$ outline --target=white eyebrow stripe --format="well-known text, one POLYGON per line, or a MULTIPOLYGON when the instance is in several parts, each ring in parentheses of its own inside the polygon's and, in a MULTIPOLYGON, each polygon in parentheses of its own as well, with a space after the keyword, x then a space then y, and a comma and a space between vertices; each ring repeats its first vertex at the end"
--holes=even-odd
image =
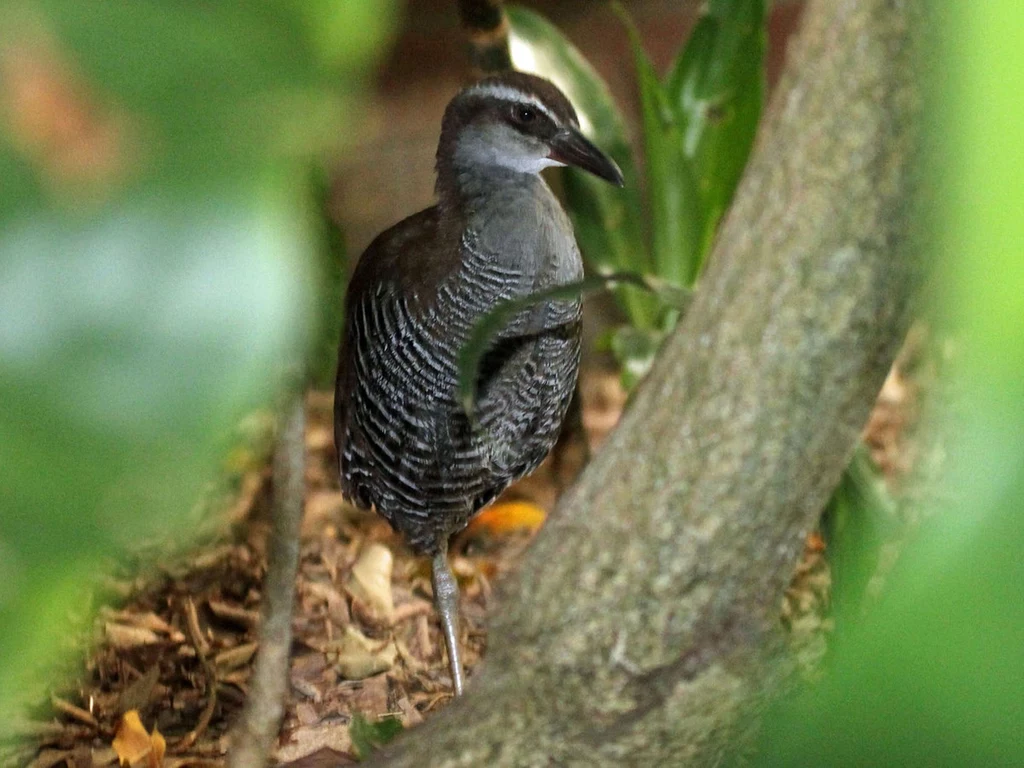
POLYGON ((510 86, 490 83, 488 84, 477 84, 468 89, 467 94, 472 95, 486 96, 513 103, 526 103, 536 108, 559 126, 562 122, 535 96, 510 86))

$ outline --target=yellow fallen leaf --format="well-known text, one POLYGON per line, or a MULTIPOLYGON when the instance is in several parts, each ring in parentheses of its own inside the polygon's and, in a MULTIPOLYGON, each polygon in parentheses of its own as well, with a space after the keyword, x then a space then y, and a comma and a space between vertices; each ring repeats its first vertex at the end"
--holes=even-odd
POLYGON ((495 504, 486 509, 474 518, 470 524, 469 529, 470 533, 485 533, 493 535, 500 535, 525 530, 533 533, 542 526, 546 518, 546 512, 539 506, 530 502, 522 501, 514 501, 495 504))
POLYGON ((112 746, 118 757, 121 766, 135 766, 145 757, 148 768, 161 768, 166 748, 165 739, 155 727, 152 736, 145 729, 136 710, 129 710, 122 715, 112 746))
POLYGON ((162 768, 166 749, 166 741, 155 725, 151 737, 152 749, 149 754, 148 759, 148 768, 162 768))
POLYGON ((362 602, 369 610, 371 616, 390 624, 394 614, 394 603, 391 583, 393 568, 393 555, 388 548, 376 543, 365 548, 352 568, 346 583, 346 588, 352 596, 362 602))
POLYGON ((326 644, 324 650, 329 662, 333 664, 341 676, 347 680, 361 680, 391 669, 395 664, 398 653, 394 640, 390 639, 383 642, 372 640, 350 625, 346 627, 341 637, 326 644))

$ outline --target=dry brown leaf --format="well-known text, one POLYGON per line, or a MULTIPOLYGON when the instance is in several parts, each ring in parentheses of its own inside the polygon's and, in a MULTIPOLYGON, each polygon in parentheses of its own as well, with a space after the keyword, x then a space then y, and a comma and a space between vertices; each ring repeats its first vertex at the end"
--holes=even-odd
POLYGON ((179 642, 184 640, 184 636, 165 620, 152 611, 140 612, 135 612, 128 610, 115 610, 107 608, 101 610, 101 615, 111 623, 151 630, 156 633, 166 635, 179 642))
POLYGON ((423 718, 421 714, 411 702, 407 696, 403 696, 397 701, 397 705, 402 714, 402 723, 407 728, 417 725, 423 722, 423 718))
POLYGON ((324 650, 328 659, 336 668, 343 678, 350 680, 361 680, 376 674, 387 671, 393 667, 396 660, 398 651, 393 640, 389 638, 383 642, 370 639, 352 626, 347 626, 341 639, 328 644, 324 650))
POLYGON ((807 534, 805 546, 808 552, 815 553, 825 552, 826 547, 826 543, 820 532, 816 531, 807 534))
POLYGON ((328 749, 341 753, 349 753, 352 749, 352 744, 348 728, 342 724, 325 722, 314 726, 301 726, 290 732, 288 742, 281 745, 275 754, 275 759, 280 763, 288 763, 293 762, 324 749, 328 749))
POLYGON ((245 609, 235 604, 212 599, 207 601, 207 605, 213 614, 219 618, 236 623, 248 628, 258 626, 260 619, 259 612, 245 609))
POLYGON ((63 699, 55 695, 51 694, 51 705, 58 711, 80 722, 84 723, 93 728, 98 728, 98 722, 92 713, 74 705, 70 702, 63 699))
POLYGON ((619 420, 626 404, 628 395, 622 384, 620 375, 616 372, 591 370, 581 377, 582 411, 582 421, 591 451, 596 451, 619 420))
POLYGON ((361 713, 367 716, 376 717, 389 713, 388 701, 389 693, 388 675, 380 674, 364 680, 352 688, 350 694, 347 698, 346 704, 349 709, 350 713, 361 713))
POLYGON ((394 623, 398 624, 421 615, 429 615, 433 610, 433 604, 428 601, 417 598, 412 598, 396 607, 394 615, 394 623))
POLYGON ((394 615, 394 602, 391 583, 394 559, 390 550, 382 545, 374 543, 364 549, 354 565, 346 582, 346 588, 352 596, 365 606, 370 617, 390 624, 394 615))
POLYGON ((305 727, 312 726, 318 724, 321 720, 320 714, 312 702, 302 701, 296 704, 295 709, 295 715, 300 724, 305 727))
POLYGON ((110 746, 95 748, 91 749, 91 757, 93 768, 104 768, 107 766, 118 766, 120 763, 115 750, 110 746))
POLYGON ((346 626, 350 621, 350 617, 346 601, 339 591, 331 584, 312 580, 306 583, 306 591, 313 597, 326 603, 329 617, 334 625, 338 627, 346 626))
POLYGON ((153 630, 140 627, 107 622, 105 626, 106 638, 110 645, 117 649, 126 650, 140 646, 154 644, 160 642, 160 638, 153 630))
POLYGON ((331 520, 346 504, 341 491, 325 489, 318 491, 311 492, 306 500, 302 528, 302 533, 304 537, 314 536, 327 521, 331 520))
POLYGON ((315 681, 320 679, 328 663, 324 653, 318 652, 307 653, 294 657, 291 662, 291 675, 294 683, 295 679, 302 679, 308 681, 315 681))
POLYGON ((235 669, 247 664, 252 658, 256 652, 258 647, 258 643, 248 643, 222 652, 214 658, 214 664, 219 672, 224 672, 235 669))
POLYGON ((280 764, 278 768, 335 768, 348 765, 357 765, 358 761, 349 754, 339 752, 328 747, 324 747, 294 761, 280 764))
POLYGON ((135 680, 121 691, 118 698, 118 711, 124 711, 145 709, 152 700, 158 684, 160 670, 159 665, 154 664, 141 676, 135 680))
POLYGON ((75 750, 57 749, 42 749, 36 757, 28 766, 28 768, 56 768, 63 765, 74 764, 68 762, 74 760, 75 750))

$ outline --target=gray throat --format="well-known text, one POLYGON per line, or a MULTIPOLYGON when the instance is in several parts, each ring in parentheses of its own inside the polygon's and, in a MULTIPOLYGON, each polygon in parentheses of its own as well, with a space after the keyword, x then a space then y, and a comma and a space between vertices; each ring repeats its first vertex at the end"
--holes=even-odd
POLYGON ((479 249, 505 268, 520 271, 524 281, 523 290, 529 292, 582 279, 583 268, 571 223, 554 194, 539 174, 520 172, 498 166, 471 166, 439 168, 438 183, 439 204, 442 208, 458 212, 454 219, 460 235, 470 235, 479 249))

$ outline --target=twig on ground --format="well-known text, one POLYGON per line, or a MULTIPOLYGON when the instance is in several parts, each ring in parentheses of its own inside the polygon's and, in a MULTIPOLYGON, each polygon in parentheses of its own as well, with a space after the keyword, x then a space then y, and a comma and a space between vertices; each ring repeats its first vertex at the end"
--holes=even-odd
POLYGON ((95 717, 89 712, 55 695, 51 695, 51 705, 60 712, 74 719, 95 729, 99 729, 99 724, 95 717))
POLYGON ((186 618, 186 627, 190 641, 195 649, 206 678, 207 690, 207 703, 195 727, 174 745, 178 750, 190 748, 206 730, 212 718, 216 707, 218 682, 216 670, 208 655, 209 647, 202 635, 195 605, 191 598, 187 596, 184 603, 184 611, 186 618))

